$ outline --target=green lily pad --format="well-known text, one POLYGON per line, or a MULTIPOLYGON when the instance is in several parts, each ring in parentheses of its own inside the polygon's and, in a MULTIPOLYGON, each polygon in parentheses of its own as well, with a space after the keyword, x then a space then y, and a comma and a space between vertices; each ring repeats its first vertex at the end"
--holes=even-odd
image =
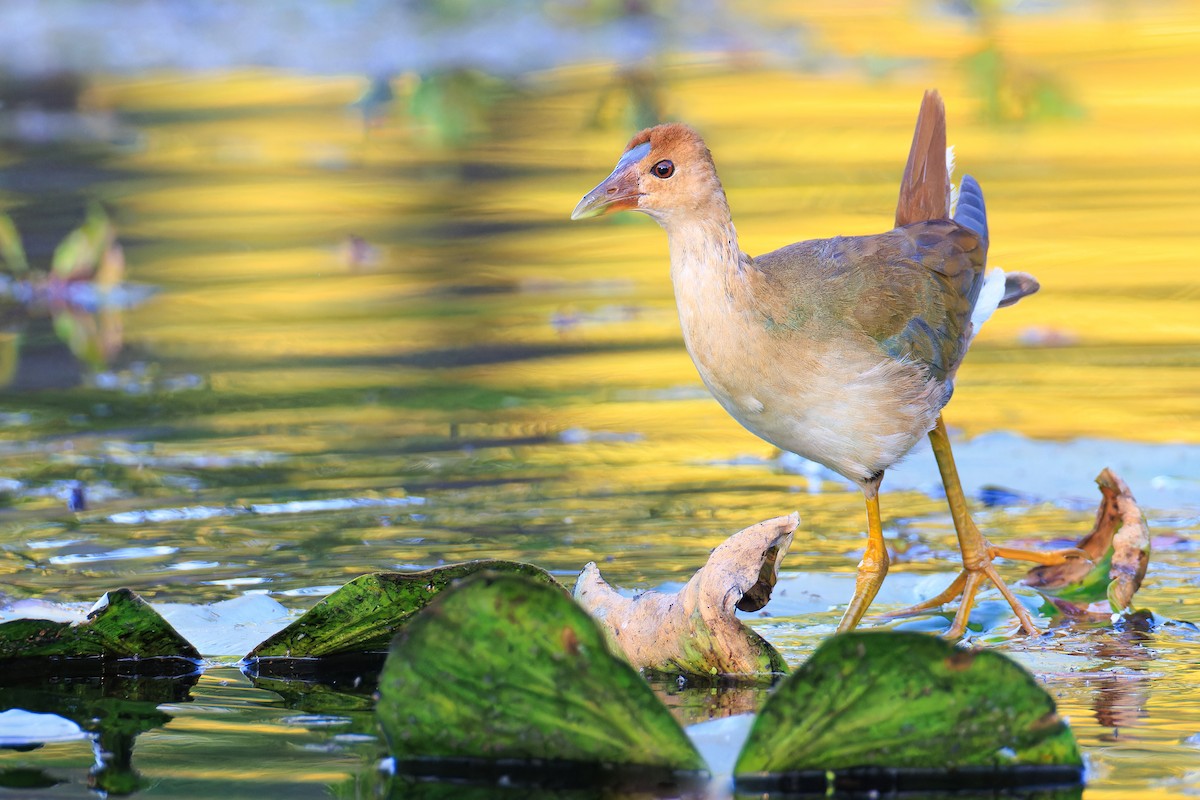
POLYGON ((197 670, 200 659, 198 651, 135 593, 123 587, 105 594, 83 623, 56 622, 36 619, 19 619, 0 624, 0 665, 36 662, 39 669, 60 672, 87 672, 108 669, 115 662, 120 662, 119 670, 135 674, 183 674, 197 670))
POLYGON ((1052 597, 1069 604, 1072 608, 1083 609, 1092 603, 1107 599, 1110 582, 1109 574, 1112 567, 1113 552, 1110 548, 1094 565, 1077 580, 1065 584, 1059 587, 1043 586, 1038 588, 1045 596, 1052 597))
POLYGON ((991 651, 966 651, 930 636, 896 632, 868 632, 839 635, 824 642, 807 662, 780 685, 759 714, 734 769, 740 790, 770 787, 819 791, 850 788, 893 790, 994 788, 1079 783, 1082 761, 1071 730, 1057 714, 1054 701, 1023 668, 1005 656, 991 651))
POLYGON ((534 566, 516 562, 482 560, 451 565, 417 572, 367 574, 353 580, 331 594, 290 625, 256 646, 244 659, 253 668, 277 675, 289 673, 281 664, 263 663, 275 661, 291 661, 386 652, 396 632, 445 588, 457 581, 481 571, 519 574, 544 583, 558 586, 548 573, 534 566))
POLYGON ((603 632, 584 610, 557 588, 516 575, 483 574, 445 592, 395 638, 381 677, 377 715, 400 772, 448 776, 525 775, 542 780, 550 774, 586 782, 651 768, 669 773, 704 770, 703 759, 648 685, 630 665, 609 650, 603 632))

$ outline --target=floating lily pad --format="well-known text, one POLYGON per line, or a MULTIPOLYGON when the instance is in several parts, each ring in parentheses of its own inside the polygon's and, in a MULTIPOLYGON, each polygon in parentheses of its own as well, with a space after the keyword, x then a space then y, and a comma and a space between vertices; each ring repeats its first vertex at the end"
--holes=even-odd
POLYGON ((130 589, 122 588, 105 594, 89 614, 86 621, 80 623, 58 622, 36 619, 19 619, 0 624, 0 664, 11 670, 15 664, 36 664, 39 671, 85 673, 96 671, 115 671, 131 674, 186 674, 197 670, 201 655, 154 610, 130 589))
POLYGON ((775 788, 821 792, 837 789, 892 791, 928 789, 1002 788, 1029 785, 1077 784, 1083 763, 1069 726, 1057 715, 1054 701, 1023 668, 1005 656, 989 651, 966 651, 930 636, 893 632, 839 634, 823 643, 808 661, 781 684, 762 709, 737 762, 735 773, 739 789, 752 790, 775 788))
POLYGON ((381 677, 377 713, 391 751, 402 773, 478 777, 491 774, 596 781, 631 770, 700 771, 704 760, 641 676, 626 662, 609 651, 604 634, 583 609, 554 587, 516 575, 483 574, 445 592, 395 638, 381 677))
POLYGON ((708 561, 678 593, 646 592, 632 598, 620 594, 604 581, 594 563, 586 565, 574 588, 575 599, 599 621, 617 650, 624 652, 634 667, 651 671, 700 676, 787 673, 787 664, 773 646, 737 618, 736 610, 757 611, 766 605, 778 577, 779 564, 790 545, 799 517, 795 514, 761 522, 735 534, 713 550, 708 561))
POLYGON ((1034 567, 1022 581, 1044 595, 1060 611, 1070 616, 1108 615, 1129 613, 1133 597, 1139 588, 1147 570, 1150 552, 1150 534, 1148 526, 1129 488, 1121 478, 1106 467, 1096 479, 1102 495, 1093 530, 1076 544, 1091 560, 1074 559, 1059 565, 1034 567))
POLYGON ((368 654, 385 654, 394 635, 441 591, 456 581, 484 570, 516 574, 557 586, 550 574, 534 566, 515 562, 483 560, 451 565, 417 572, 368 574, 352 580, 331 594, 290 625, 256 646, 245 658, 252 670, 279 676, 310 671, 302 669, 304 660, 368 654))

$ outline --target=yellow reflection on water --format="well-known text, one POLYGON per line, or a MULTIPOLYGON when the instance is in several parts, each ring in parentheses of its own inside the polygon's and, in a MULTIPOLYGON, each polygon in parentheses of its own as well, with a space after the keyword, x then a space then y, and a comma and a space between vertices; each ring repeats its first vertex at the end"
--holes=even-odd
MULTIPOLYGON (((949 419, 970 434, 1001 426, 1037 436, 1104 435, 1155 441, 1200 439, 1200 320, 1194 258, 1200 236, 1195 186, 1200 184, 1200 103, 1192 77, 1200 67, 1200 13, 1193 4, 1166 4, 1155 14, 1090 5, 1041 14, 1003 14, 985 25, 886 4, 816 7, 773 4, 754 13, 804 24, 827 51, 895 65, 873 81, 854 68, 812 73, 759 59, 666 65, 659 76, 672 114, 701 128, 715 152, 746 250, 757 253, 805 237, 879 231, 887 226, 920 91, 935 84, 945 95, 960 168, 978 176, 990 202, 993 264, 1035 273, 1043 284, 1042 293, 990 320, 963 369, 949 419), (1037 79, 1058 86, 1077 112, 1054 119, 983 120, 984 100, 969 57, 990 46, 1002 55, 1008 82, 996 90, 1017 96, 1037 79)), ((512 95, 494 121, 493 136, 457 153, 420 146, 396 116, 369 128, 350 106, 364 80, 300 78, 264 72, 195 79, 126 80, 102 85, 95 99, 147 120, 145 146, 124 159, 134 169, 195 171, 204 181, 146 183, 122 199, 126 235, 204 241, 219 233, 225 251, 201 255, 164 254, 161 277, 184 284, 199 274, 226 284, 184 289, 138 314, 138 336, 165 349, 197 342, 249 356, 356 350, 354 327, 323 324, 321 311, 393 292, 419 293, 438 282, 619 281, 621 300, 643 308, 638 318, 576 335, 606 342, 675 337, 662 232, 640 219, 571 225, 565 217, 579 195, 610 168, 630 131, 613 125, 587 128, 588 112, 611 73, 601 65, 539 75, 528 93, 512 95), (340 237, 361 233, 383 241, 397 222, 406 232, 431 231, 424 242, 387 241, 388 267, 381 275, 349 277, 336 260, 340 237), (464 219, 496 226, 496 234, 466 244, 438 227, 464 219), (474 181, 461 165, 474 162, 512 168, 513 179, 474 181), (181 105, 192 111, 221 110, 178 127, 156 119, 181 105)), ((697 384, 685 359, 658 353, 635 357, 602 356, 520 364, 518 378, 533 384, 598 384, 606 374, 620 386, 697 384)), ((534 294, 516 302, 534 316, 498 314, 496 305, 480 308, 495 339, 551 343, 563 335, 544 320, 573 303, 534 294)), ((463 318, 407 320, 361 337, 364 346, 412 348, 460 339, 463 318)), ((742 438, 714 406, 704 426, 742 438)), ((501 381, 514 376, 498 365, 489 371, 501 381)), ((584 311, 602 301, 585 296, 584 311)))

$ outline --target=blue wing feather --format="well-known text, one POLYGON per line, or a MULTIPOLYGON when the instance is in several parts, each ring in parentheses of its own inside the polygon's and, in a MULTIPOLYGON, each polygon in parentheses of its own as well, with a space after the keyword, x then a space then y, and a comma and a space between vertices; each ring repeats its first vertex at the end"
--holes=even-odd
POLYGON ((975 179, 969 175, 964 175, 961 186, 957 208, 953 219, 961 225, 970 229, 986 241, 988 237, 988 231, 986 209, 981 189, 975 179))

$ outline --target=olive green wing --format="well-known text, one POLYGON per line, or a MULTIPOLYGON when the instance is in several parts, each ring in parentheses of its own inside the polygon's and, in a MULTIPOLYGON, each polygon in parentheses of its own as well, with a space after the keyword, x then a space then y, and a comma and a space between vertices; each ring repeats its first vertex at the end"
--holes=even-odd
POLYGON ((752 263, 772 286, 760 308, 772 330, 798 338, 846 337, 849 343, 856 331, 893 358, 923 365, 932 380, 946 381, 952 377, 962 359, 970 339, 970 316, 983 282, 986 240, 971 230, 947 220, 916 223, 874 236, 846 237, 801 242, 754 258, 752 263))
POLYGON ((866 302, 859 306, 855 319, 865 332, 891 357, 923 364, 933 380, 950 381, 964 357, 972 335, 971 315, 983 284, 987 242, 970 230, 948 221, 933 221, 910 225, 892 232, 885 238, 887 252, 882 255, 876 276, 879 281, 878 291, 871 294, 880 300, 866 302))

